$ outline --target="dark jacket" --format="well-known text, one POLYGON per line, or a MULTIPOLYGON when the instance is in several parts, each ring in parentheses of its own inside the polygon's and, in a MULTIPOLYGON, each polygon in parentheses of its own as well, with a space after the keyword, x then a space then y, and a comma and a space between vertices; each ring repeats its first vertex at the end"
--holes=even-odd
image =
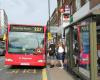
POLYGON ((50 44, 49 49, 49 55, 51 56, 55 54, 55 44, 50 44))

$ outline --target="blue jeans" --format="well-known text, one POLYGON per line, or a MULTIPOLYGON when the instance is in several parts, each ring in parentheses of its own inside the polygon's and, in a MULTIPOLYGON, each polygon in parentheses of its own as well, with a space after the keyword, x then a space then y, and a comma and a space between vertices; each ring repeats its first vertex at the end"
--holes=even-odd
POLYGON ((64 58, 64 54, 62 53, 58 53, 57 58, 59 60, 63 60, 64 58))

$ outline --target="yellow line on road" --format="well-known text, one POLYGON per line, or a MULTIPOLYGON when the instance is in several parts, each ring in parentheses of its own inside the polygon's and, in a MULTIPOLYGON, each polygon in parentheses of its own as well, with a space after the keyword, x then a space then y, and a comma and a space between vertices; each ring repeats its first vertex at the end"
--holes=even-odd
POLYGON ((47 74, 46 69, 42 69, 42 80, 49 80, 47 78, 47 74))
POLYGON ((34 75, 36 73, 36 69, 34 69, 34 75))

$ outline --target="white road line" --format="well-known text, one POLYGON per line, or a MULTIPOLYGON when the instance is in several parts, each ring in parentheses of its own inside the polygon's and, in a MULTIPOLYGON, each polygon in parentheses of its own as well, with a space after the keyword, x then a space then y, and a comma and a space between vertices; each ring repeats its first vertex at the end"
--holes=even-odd
POLYGON ((0 68, 0 72, 1 71, 9 67, 8 65, 3 66, 5 67, 0 68))

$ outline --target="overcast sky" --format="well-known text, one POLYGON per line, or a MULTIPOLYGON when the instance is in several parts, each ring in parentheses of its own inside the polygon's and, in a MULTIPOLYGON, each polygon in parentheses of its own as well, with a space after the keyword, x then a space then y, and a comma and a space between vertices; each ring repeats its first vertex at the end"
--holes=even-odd
MULTIPOLYGON (((14 23, 19 24, 31 24, 35 25, 33 24, 40 25, 46 25, 48 18, 48 0, 0 0, 0 9, 4 9, 5 10, 8 17, 8 19, 9 23, 13 23, 14 25, 14 23)), ((52 15, 52 13, 56 7, 57 5, 56 1, 58 0, 50 0, 50 7, 51 5, 50 10, 51 10, 50 12, 52 15)))

